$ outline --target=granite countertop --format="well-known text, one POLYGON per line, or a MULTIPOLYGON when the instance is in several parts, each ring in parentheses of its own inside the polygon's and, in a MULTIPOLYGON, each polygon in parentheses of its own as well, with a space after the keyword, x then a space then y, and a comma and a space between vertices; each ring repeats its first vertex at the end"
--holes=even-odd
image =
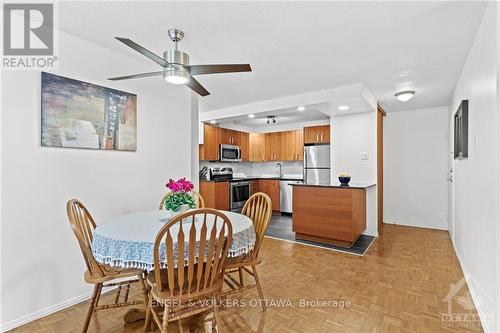
POLYGON ((233 182, 242 181, 263 180, 270 180, 291 181, 302 181, 304 177, 300 176, 285 175, 282 177, 281 177, 265 175, 263 176, 236 176, 232 179, 230 180, 226 179, 220 180, 208 180, 202 179, 199 181, 206 182, 228 182, 226 181, 233 182))
POLYGON ((291 184, 289 185, 295 186, 316 187, 326 187, 333 188, 352 189, 365 189, 377 185, 373 183, 351 182, 350 181, 349 186, 342 185, 338 182, 321 182, 323 183, 305 184, 304 183, 298 184, 291 184))
POLYGON ((294 181, 296 180, 301 181, 304 179, 301 177, 295 177, 285 176, 281 177, 271 176, 249 176, 245 177, 236 177, 231 181, 235 181, 254 180, 259 180, 264 179, 264 180, 268 179, 271 180, 290 181, 294 181))

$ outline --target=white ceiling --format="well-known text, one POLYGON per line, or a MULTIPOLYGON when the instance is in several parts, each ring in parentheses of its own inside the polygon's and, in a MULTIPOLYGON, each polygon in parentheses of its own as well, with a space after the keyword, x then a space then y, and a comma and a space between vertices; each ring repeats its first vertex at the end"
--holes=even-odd
MULTIPOLYGON (((192 64, 228 63, 251 63, 253 73, 209 75, 196 77, 212 94, 200 100, 201 111, 206 111, 363 82, 387 111, 428 107, 448 104, 451 94, 471 46, 485 7, 485 2, 407 2, 178 2, 59 2, 60 26, 62 30, 124 53, 142 57, 112 38, 116 36, 127 37, 158 54, 173 46, 166 36, 167 28, 176 27, 185 31, 185 37, 179 48, 190 54, 192 64), (393 95, 400 88, 410 88, 418 91, 412 101, 404 103, 398 102, 393 95)), ((103 77, 136 73, 134 68, 124 68, 122 73, 103 73, 103 77)), ((143 80, 160 80, 160 78, 144 78, 143 80)), ((151 71, 158 68, 151 62, 151 71)))
POLYGON ((223 119, 219 124, 232 123, 251 128, 263 126, 267 126, 267 116, 274 115, 277 122, 276 124, 283 125, 294 124, 320 120, 326 120, 331 118, 319 109, 327 106, 319 105, 312 105, 314 106, 309 106, 302 112, 294 108, 264 112, 254 114, 256 118, 250 118, 246 115, 242 116, 228 117, 223 119))

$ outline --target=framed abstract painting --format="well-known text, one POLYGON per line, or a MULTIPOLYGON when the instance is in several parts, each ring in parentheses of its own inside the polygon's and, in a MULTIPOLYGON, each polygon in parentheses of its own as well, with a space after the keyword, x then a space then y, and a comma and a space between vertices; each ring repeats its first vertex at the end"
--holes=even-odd
POLYGON ((48 147, 83 148, 88 149, 134 151, 137 147, 137 95, 53 74, 41 72, 41 146, 48 147))

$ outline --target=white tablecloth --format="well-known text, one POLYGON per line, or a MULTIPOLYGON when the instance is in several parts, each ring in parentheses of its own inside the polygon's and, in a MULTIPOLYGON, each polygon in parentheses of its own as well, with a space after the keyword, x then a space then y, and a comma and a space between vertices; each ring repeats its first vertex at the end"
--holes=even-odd
MULTIPOLYGON (((109 220, 97 226, 93 233, 92 251, 97 261, 102 263, 125 268, 139 268, 147 270, 153 270, 153 249, 155 238, 158 232, 173 215, 165 210, 154 210, 123 215, 109 220)), ((228 256, 233 257, 248 253, 252 250, 255 243, 255 234, 252 221, 246 216, 236 213, 223 211, 230 220, 233 231, 233 239, 228 256)), ((183 230, 185 237, 186 251, 184 257, 188 260, 187 245, 189 241, 189 229, 191 225, 190 219, 188 223, 183 223, 183 230)), ((175 244, 177 241, 177 233, 180 228, 171 229, 171 235, 175 244)), ((213 224, 213 220, 207 220, 207 231, 209 232, 213 224)), ((197 243, 200 239, 199 227, 197 237, 197 243)), ((202 220, 197 220, 196 223, 202 223, 202 220)), ((164 253, 164 250, 160 249, 160 253, 164 253)), ((220 218, 218 224, 222 224, 220 218)))

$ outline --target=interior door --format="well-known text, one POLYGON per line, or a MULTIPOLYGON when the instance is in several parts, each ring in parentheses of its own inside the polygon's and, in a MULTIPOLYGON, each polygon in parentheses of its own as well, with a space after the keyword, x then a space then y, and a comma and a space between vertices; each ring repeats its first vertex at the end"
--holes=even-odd
POLYGON ((454 121, 454 117, 450 115, 449 119, 448 144, 449 144, 448 165, 448 212, 447 216, 448 222, 448 230, 452 241, 454 244, 454 183, 455 179, 454 174, 454 121))

